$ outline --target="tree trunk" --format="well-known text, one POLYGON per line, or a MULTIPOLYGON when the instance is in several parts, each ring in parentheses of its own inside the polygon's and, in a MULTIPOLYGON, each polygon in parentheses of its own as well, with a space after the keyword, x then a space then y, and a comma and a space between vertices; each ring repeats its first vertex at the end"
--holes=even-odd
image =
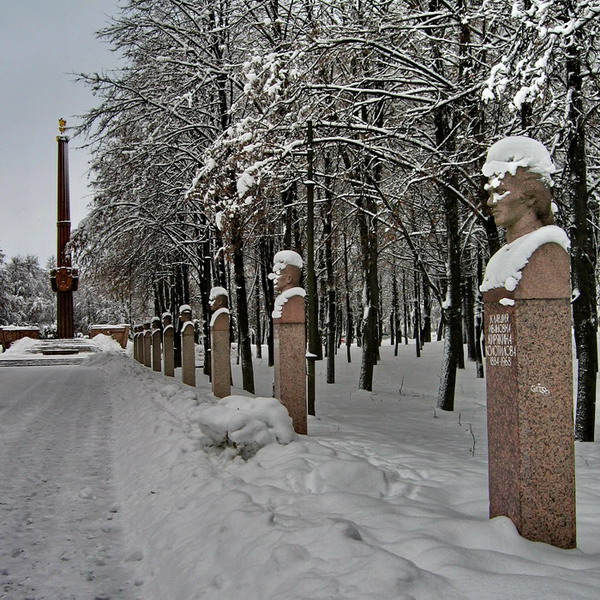
POLYGON ((210 377, 211 375, 211 368, 210 351, 211 345, 210 324, 211 312, 209 299, 210 295, 211 279, 210 274, 212 259, 211 261, 210 243, 207 239, 200 244, 199 270, 200 292, 202 307, 202 316, 204 360, 203 373, 210 377))
POLYGON ((409 315, 410 309, 408 303, 406 289, 406 274, 403 269, 402 280, 402 286, 403 308, 403 321, 404 341, 405 345, 409 345, 408 334, 408 325, 409 315))
POLYGON ((263 294, 265 306, 267 330, 268 362, 268 366, 272 367, 274 363, 273 321, 271 317, 274 306, 274 289, 272 284, 268 277, 270 270, 270 265, 272 261, 274 253, 272 240, 268 240, 263 238, 260 243, 260 257, 261 283, 263 290, 263 294))
POLYGON ((232 223, 234 278, 236 288, 237 320, 239 339, 239 348, 241 359, 243 389, 251 393, 255 392, 252 358, 251 339, 249 333, 248 303, 247 298, 244 266, 243 251, 242 233, 239 223, 232 223))
POLYGON ((426 343, 431 343, 431 298, 430 289, 425 277, 423 275, 422 280, 423 313, 421 333, 421 340, 422 346, 426 343))
POLYGON ((353 339, 353 317, 351 297, 349 282, 348 265, 348 251, 346 235, 344 232, 343 236, 344 242, 344 272, 345 286, 346 308, 346 344, 347 362, 351 364, 351 346, 353 339))
MULTIPOLYGON (((448 293, 447 302, 444 309, 444 316, 446 325, 443 362, 438 395, 438 407, 449 412, 454 409, 454 403, 456 376, 456 371, 462 355, 462 325, 460 287, 461 280, 459 226, 459 201, 454 190, 458 189, 458 183, 454 174, 450 174, 448 184, 443 187, 443 195, 447 235, 448 275, 448 293)), ((448 141, 449 126, 447 111, 443 108, 438 111, 436 118, 436 132, 438 143, 443 147, 448 141)))
POLYGON ((398 347, 401 341, 402 333, 400 329, 400 323, 399 312, 400 308, 399 303, 399 299, 397 275, 396 265, 394 264, 393 268, 392 291, 392 322, 391 327, 394 333, 392 344, 394 347, 394 357, 398 356, 398 347))
POLYGON ((420 313, 419 290, 419 284, 417 271, 415 269, 413 276, 413 284, 414 282, 413 290, 414 296, 413 305, 414 305, 413 312, 413 336, 415 341, 416 355, 418 359, 421 355, 421 348, 422 350, 420 331, 420 313))
POLYGON ((362 346, 362 358, 359 382, 359 388, 368 391, 372 391, 373 377, 374 368, 377 362, 378 350, 378 324, 379 302, 379 288, 377 263, 378 253, 377 230, 374 214, 375 208, 369 201, 365 199, 365 210, 361 210, 357 215, 362 256, 364 281, 363 296, 365 305, 363 317, 362 346))
POLYGON ((262 319, 260 299, 260 284, 259 280, 260 272, 260 266, 258 266, 256 271, 255 284, 255 317, 256 321, 255 330, 255 335, 256 357, 262 359, 262 326, 261 319, 262 319))
MULTIPOLYGON (((327 355, 326 378, 327 383, 335 383, 335 360, 336 338, 336 296, 335 281, 333 259, 333 199, 329 185, 325 192, 325 198, 323 222, 323 233, 325 244, 325 269, 327 278, 326 282, 327 294, 327 355)), ((329 173, 329 161, 327 156, 325 162, 325 170, 329 173)))
POLYGON ((473 293, 473 277, 468 275, 463 283, 463 292, 465 320, 465 325, 464 329, 465 333, 468 353, 468 359, 471 361, 476 361, 477 357, 475 337, 475 309, 473 293))
MULTIPOLYGON (((483 355, 483 346, 482 342, 483 328, 483 304, 481 294, 478 290, 477 295, 475 321, 475 338, 476 360, 476 370, 478 378, 484 378, 483 355)), ((480 255, 478 256, 477 263, 477 291, 483 279, 483 261, 480 255)))
POLYGON ((571 259, 573 284, 577 291, 573 305, 573 311, 576 351, 578 361, 577 384, 577 404, 575 430, 576 439, 583 441, 594 441, 595 431, 595 405, 598 365, 597 342, 597 297, 595 275, 597 257, 592 224, 595 219, 591 206, 587 185, 587 160, 585 144, 586 133, 583 115, 582 80, 582 67, 579 55, 579 46, 576 33, 568 46, 566 66, 568 86, 571 93, 569 109, 570 130, 571 134, 567 155, 567 164, 573 191, 572 198, 573 223, 571 233, 572 252, 571 259))

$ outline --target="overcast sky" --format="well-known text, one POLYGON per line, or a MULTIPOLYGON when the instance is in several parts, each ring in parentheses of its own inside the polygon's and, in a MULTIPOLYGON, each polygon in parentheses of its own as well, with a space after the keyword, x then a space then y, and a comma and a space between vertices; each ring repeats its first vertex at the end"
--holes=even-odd
MULTIPOLYGON (((73 73, 97 71, 116 67, 117 59, 106 44, 96 39, 95 32, 107 24, 108 17, 118 13, 118 0, 0 0, 0 250, 8 257, 20 254, 33 254, 38 256, 43 267, 48 258, 56 254, 56 227, 57 149, 58 119, 63 116, 71 126, 77 123, 76 117, 96 104, 96 100, 85 86, 75 83, 73 73)), ((73 229, 84 215, 90 199, 86 175, 89 157, 85 151, 79 148, 80 140, 72 138, 69 144, 71 215, 73 229)))

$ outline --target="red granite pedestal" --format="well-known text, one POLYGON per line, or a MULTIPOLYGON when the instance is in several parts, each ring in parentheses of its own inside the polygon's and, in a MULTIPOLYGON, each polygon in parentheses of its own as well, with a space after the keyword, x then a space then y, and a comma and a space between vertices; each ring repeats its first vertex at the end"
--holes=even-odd
POLYGON ((293 422, 293 426, 296 433, 307 434, 306 374, 305 305, 304 297, 298 296, 293 296, 283 305, 280 318, 274 318, 274 395, 286 408, 293 422))
POLYGON ((123 349, 126 348, 129 335, 129 325, 94 324, 90 326, 89 337, 92 338, 99 334, 103 334, 111 337, 120 344, 123 349))
POLYGON ((219 398, 223 398, 231 394, 230 330, 230 322, 229 311, 224 308, 217 310, 211 321, 211 379, 212 391, 215 396, 219 398))
POLYGON ((150 323, 145 323, 143 331, 143 340, 142 363, 145 366, 150 368, 152 365, 152 336, 150 328, 150 323))
POLYGON ((190 321, 185 321, 183 325, 181 333, 182 357, 182 382, 187 385, 196 386, 195 361, 194 324, 190 321))
POLYGON ((490 517, 505 515, 512 520, 523 537, 563 548, 576 547, 574 447, 569 255, 556 243, 542 245, 530 258, 522 273, 522 278, 513 293, 499 287, 483 294, 486 349, 490 517))
POLYGON ((163 373, 165 376, 174 377, 174 327, 169 323, 164 326, 163 335, 163 373))
POLYGON ((0 327, 0 344, 5 351, 10 347, 12 343, 25 337, 28 337, 32 339, 40 339, 40 331, 38 327, 28 327, 6 326, 4 327, 0 327))
POLYGON ((162 333, 159 327, 153 327, 151 336, 152 338, 152 367, 153 371, 158 372, 162 372, 162 333))

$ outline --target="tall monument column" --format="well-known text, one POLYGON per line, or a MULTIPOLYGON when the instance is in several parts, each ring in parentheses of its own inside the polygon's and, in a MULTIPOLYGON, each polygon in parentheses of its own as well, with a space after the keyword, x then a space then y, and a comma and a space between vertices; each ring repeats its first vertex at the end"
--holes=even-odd
POLYGON ((65 134, 67 122, 63 119, 59 119, 59 126, 60 135, 57 136, 58 150, 57 228, 57 243, 56 268, 51 270, 50 275, 52 289, 57 295, 57 338, 62 339, 74 338, 73 292, 77 290, 78 282, 78 271, 72 267, 70 254, 66 247, 70 239, 71 230, 70 213, 69 179, 68 172, 68 144, 69 138, 65 134))

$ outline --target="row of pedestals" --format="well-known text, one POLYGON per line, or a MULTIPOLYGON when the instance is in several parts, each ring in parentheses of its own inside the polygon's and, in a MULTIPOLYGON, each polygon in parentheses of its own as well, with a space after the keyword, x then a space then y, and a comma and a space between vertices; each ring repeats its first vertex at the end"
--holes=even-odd
MULTIPOLYGON (((275 354, 274 359, 274 395, 288 409, 296 433, 307 434, 305 343, 304 290, 295 287, 293 292, 280 296, 274 323, 275 354)), ((166 376, 175 377, 175 333, 170 313, 165 313, 161 319, 155 317, 152 321, 134 328, 134 359, 156 372, 161 372, 166 376)), ((230 322, 229 309, 220 306, 213 314, 210 325, 211 335, 211 384, 213 393, 218 399, 231 395, 230 322)), ((181 331, 181 366, 183 383, 192 386, 196 386, 194 327, 191 317, 191 310, 187 306, 179 313, 183 324, 181 331)))
MULTIPOLYGON (((161 327, 161 319, 154 317, 151 322, 134 326, 134 359, 156 372, 162 372, 165 376, 174 377, 175 373, 175 330, 172 324, 172 316, 168 313, 164 313, 161 327)), ((183 324, 181 332, 181 354, 182 382, 188 385, 195 386, 196 382, 195 369, 195 354, 194 329, 190 311, 179 314, 183 316, 183 324)))

